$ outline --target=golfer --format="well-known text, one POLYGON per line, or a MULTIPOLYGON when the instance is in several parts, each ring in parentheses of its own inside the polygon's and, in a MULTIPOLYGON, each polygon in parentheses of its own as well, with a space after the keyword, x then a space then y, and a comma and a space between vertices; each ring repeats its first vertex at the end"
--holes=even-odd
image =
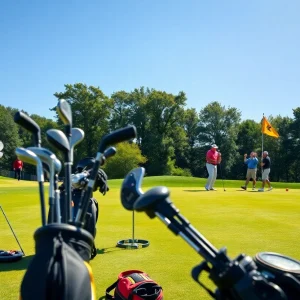
POLYGON ((221 153, 217 151, 218 147, 215 143, 211 147, 211 149, 207 151, 206 156, 206 167, 209 175, 205 187, 206 190, 209 191, 211 190, 216 191, 215 187, 214 189, 214 184, 216 180, 217 174, 217 166, 221 161, 221 153))
POLYGON ((13 169, 15 172, 15 179, 18 179, 18 182, 21 178, 21 172, 23 168, 23 162, 17 157, 18 158, 14 161, 13 165, 13 169))
POLYGON ((253 182, 253 186, 252 190, 255 190, 256 181, 257 169, 258 161, 256 152, 251 152, 249 158, 247 158, 247 154, 244 154, 244 162, 247 166, 247 168, 246 181, 244 186, 241 186, 242 189, 247 190, 247 186, 251 178, 252 178, 253 182))
POLYGON ((266 182, 268 186, 268 191, 270 191, 274 188, 271 185, 269 178, 271 164, 271 160, 269 156, 268 151, 264 151, 262 156, 262 160, 261 164, 262 168, 262 188, 258 189, 259 192, 264 192, 264 189, 266 182))

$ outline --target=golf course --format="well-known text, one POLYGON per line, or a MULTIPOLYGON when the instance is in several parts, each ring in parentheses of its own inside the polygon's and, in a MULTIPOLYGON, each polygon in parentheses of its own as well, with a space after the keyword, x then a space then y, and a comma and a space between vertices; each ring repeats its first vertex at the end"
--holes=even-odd
MULTIPOLYGON (((300 235, 300 199, 299 195, 300 183, 272 183, 273 190, 262 192, 252 191, 251 184, 246 192, 240 188, 244 181, 233 181, 217 179, 216 186, 217 191, 205 191, 205 178, 157 176, 144 178, 142 185, 143 193, 156 186, 167 186, 170 191, 170 198, 183 216, 218 250, 226 246, 228 256, 233 259, 241 253, 249 254, 252 258, 258 252, 267 251, 280 253, 299 260, 300 256, 298 246, 300 235)), ((90 262, 94 275, 97 299, 104 297, 106 288, 114 282, 120 272, 132 269, 142 270, 163 287, 164 299, 180 299, 195 300, 212 298, 190 277, 191 269, 203 260, 190 245, 179 236, 175 236, 158 218, 151 219, 144 213, 135 212, 135 238, 149 240, 149 247, 138 249, 124 249, 116 247, 117 241, 132 238, 132 212, 125 210, 120 201, 120 188, 123 180, 109 180, 108 184, 110 189, 105 196, 96 191, 93 195, 99 203, 99 217, 97 225, 97 235, 95 241, 98 255, 90 262)), ((26 270, 35 253, 33 235, 36 229, 41 226, 40 205, 37 182, 27 181, 18 181, 10 178, 0 177, 0 203, 25 253, 22 260, 10 263, 0 263, 0 300, 18 300, 21 281, 26 270)), ((20 249, 8 224, 0 210, 0 250, 20 249)), ((201 281, 211 289, 215 288, 208 278, 206 272, 201 275, 201 281)), ((45 190, 48 194, 48 183, 45 183, 45 190)), ((261 187, 261 182, 257 182, 257 187, 261 187)))

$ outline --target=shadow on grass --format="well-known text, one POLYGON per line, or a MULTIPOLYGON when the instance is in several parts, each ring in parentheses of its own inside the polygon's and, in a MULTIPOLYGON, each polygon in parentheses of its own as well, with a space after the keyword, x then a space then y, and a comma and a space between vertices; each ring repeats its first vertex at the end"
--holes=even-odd
POLYGON ((185 192, 207 192, 209 191, 203 190, 182 190, 185 192))
POLYGON ((118 247, 114 246, 116 247, 110 247, 99 249, 97 249, 97 254, 104 254, 117 251, 124 250, 126 249, 118 247))
POLYGON ((106 299, 106 295, 102 296, 98 299, 101 300, 105 300, 106 299))
POLYGON ((35 255, 30 255, 24 257, 20 260, 13 262, 1 262, 0 265, 0 272, 4 272, 18 270, 25 270, 27 269, 30 262, 34 256, 35 255))

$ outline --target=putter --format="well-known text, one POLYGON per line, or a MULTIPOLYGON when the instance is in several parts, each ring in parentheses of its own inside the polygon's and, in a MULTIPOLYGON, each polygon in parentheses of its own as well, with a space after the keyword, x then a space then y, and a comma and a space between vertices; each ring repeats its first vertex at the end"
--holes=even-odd
POLYGON ((138 197, 142 195, 143 193, 142 189, 141 188, 142 181, 145 173, 145 169, 141 167, 134 169, 127 174, 122 184, 121 191, 121 202, 124 208, 132 211, 133 209, 134 204, 138 197))
POLYGON ((56 204, 55 193, 54 189, 55 181, 55 174, 59 173, 61 169, 61 163, 56 157, 54 153, 47 149, 39 147, 29 147, 27 149, 33 152, 40 158, 42 162, 48 166, 49 170, 49 176, 50 180, 49 189, 49 203, 50 211, 49 222, 47 223, 53 223, 54 221, 54 214, 55 210, 54 207, 56 204))
POLYGON ((18 157, 25 162, 36 166, 37 177, 39 185, 39 189, 41 206, 41 211, 42 225, 45 226, 46 224, 46 211, 45 206, 44 191, 44 187, 43 182, 44 184, 43 166, 41 161, 39 157, 33 152, 27 149, 19 147, 18 149, 17 147, 15 152, 18 157))
POLYGON ((68 140, 64 133, 62 131, 55 129, 49 129, 46 133, 47 140, 55 147, 63 153, 65 157, 65 163, 64 161, 65 171, 65 200, 66 198, 65 205, 65 213, 63 217, 62 215, 62 221, 63 223, 67 223, 70 218, 72 214, 71 199, 71 193, 69 193, 69 189, 67 187, 71 188, 70 179, 70 153, 71 153, 70 149, 70 145, 68 140))
POLYGON ((224 184, 223 174, 222 169, 222 165, 220 162, 219 166, 220 164, 220 169, 222 181, 223 189, 224 193, 226 190, 224 184))
POLYGON ((106 135, 101 139, 93 168, 90 177, 87 189, 83 197, 80 201, 77 213, 75 220, 75 225, 81 228, 84 224, 85 217, 88 207, 89 200, 92 194, 93 189, 97 175, 99 167, 100 167, 104 151, 107 147, 117 143, 132 139, 136 137, 136 127, 132 125, 124 128, 119 129, 111 133, 106 135))

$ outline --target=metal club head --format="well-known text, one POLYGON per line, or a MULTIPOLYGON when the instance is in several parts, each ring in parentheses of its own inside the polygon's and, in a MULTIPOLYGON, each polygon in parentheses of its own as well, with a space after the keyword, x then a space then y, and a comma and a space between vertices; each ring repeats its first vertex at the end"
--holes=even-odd
POLYGON ((24 113, 20 111, 19 111, 15 113, 14 118, 14 122, 18 124, 33 134, 35 147, 36 146, 40 146, 41 144, 41 131, 39 125, 32 119, 27 115, 24 113))
POLYGON ((69 125, 72 126, 72 113, 70 104, 65 100, 64 99, 60 99, 58 102, 56 109, 59 116, 62 121, 65 125, 69 125))
POLYGON ((4 146, 2 141, 0 141, 0 151, 3 150, 4 146))
POLYGON ((70 148, 71 153, 70 154, 71 160, 71 164, 73 161, 73 153, 74 147, 78 144, 83 140, 85 135, 83 130, 79 128, 72 128, 71 131, 70 148))
POLYGON ((128 210, 133 210, 133 208, 134 204, 139 197, 143 194, 144 194, 141 188, 143 178, 145 173, 145 169, 141 167, 139 168, 134 169, 127 174, 122 184, 121 191, 121 202, 124 208, 128 210))
POLYGON ((43 168, 42 163, 39 157, 33 152, 27 149, 21 147, 17 147, 19 148, 16 148, 15 152, 18 157, 25 162, 37 166, 37 173, 38 181, 44 181, 43 174, 43 168))
POLYGON ((54 129, 49 129, 46 133, 47 140, 55 147, 59 150, 65 153, 70 151, 70 145, 68 140, 64 133, 60 130, 54 129))

